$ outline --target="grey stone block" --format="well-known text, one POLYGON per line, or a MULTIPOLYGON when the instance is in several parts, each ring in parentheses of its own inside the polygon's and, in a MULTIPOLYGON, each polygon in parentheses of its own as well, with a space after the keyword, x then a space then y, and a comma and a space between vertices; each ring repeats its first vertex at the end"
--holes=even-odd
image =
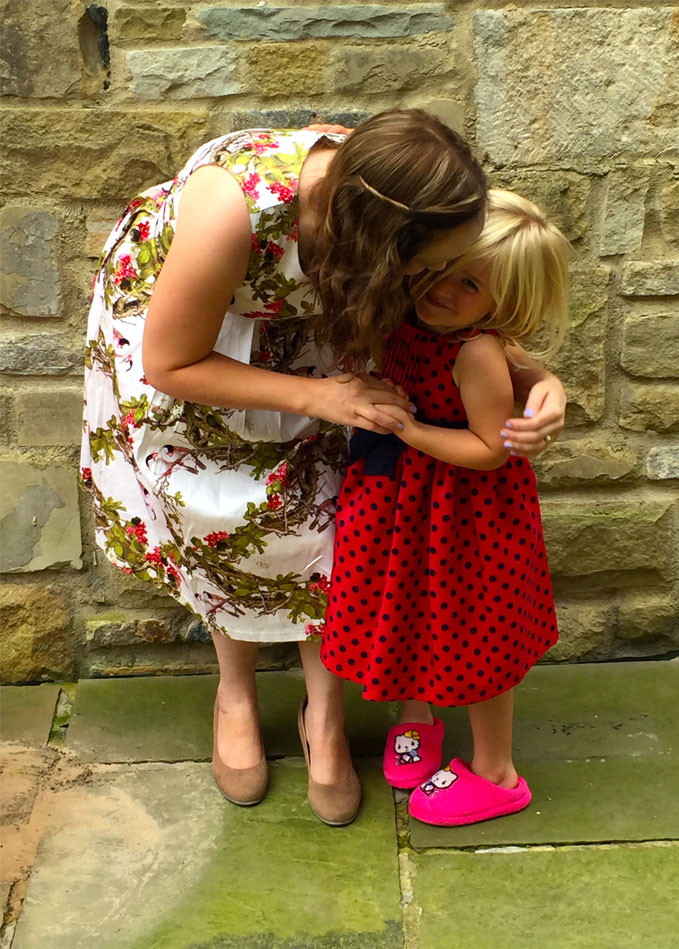
POLYGON ((631 169, 623 172, 611 172, 608 176, 602 233, 599 251, 601 255, 612 255, 636 252, 641 246, 645 220, 645 204, 649 185, 650 173, 648 169, 631 169))
POLYGON ((561 487, 574 487, 586 484, 609 484, 620 481, 628 481, 635 472, 637 459, 634 449, 623 442, 608 442, 599 437, 557 441, 545 452, 533 461, 540 486, 561 487))
MULTIPOLYGON (((548 651, 546 658, 547 662, 576 662, 586 660, 591 661, 601 656, 608 656, 612 637, 613 614, 611 603, 583 602, 574 601, 566 602, 558 598, 557 613, 559 636, 557 643, 548 651)), ((530 674, 529 683, 533 681, 533 673, 530 674)))
POLYGON ((674 177, 664 182, 660 189, 659 198, 661 225, 664 238, 671 244, 679 244, 679 176, 676 172, 674 177))
POLYGON ((626 641, 640 641, 641 646, 649 646, 651 650, 657 650, 658 638, 663 637, 671 643, 679 644, 679 603, 675 597, 667 593, 650 590, 631 594, 623 598, 618 608, 617 636, 626 641))
POLYGON ((210 34, 225 42, 236 40, 274 40, 283 41, 314 38, 349 37, 372 38, 398 38, 429 32, 441 33, 453 29, 453 19, 442 2, 407 7, 384 4, 371 4, 280 7, 264 6, 232 8, 213 8, 201 11, 199 18, 210 34))
POLYGON ((421 101, 415 101, 408 104, 414 107, 420 107, 434 115, 451 128, 460 134, 464 134, 465 106, 464 102, 451 98, 436 97, 429 99, 425 99, 421 101))
POLYGON ((55 316, 60 312, 60 289, 55 245, 59 227, 57 219, 49 212, 41 209, 14 206, 3 208, 0 212, 0 302, 14 312, 23 316, 55 316))
POLYGON ((622 272, 621 293, 626 296, 656 296, 675 295, 679 294, 679 261, 671 260, 632 262, 625 265, 622 272))
POLYGON ((79 443, 82 426, 82 406, 83 402, 82 387, 76 388, 39 388, 28 391, 20 391, 15 397, 18 443, 21 447, 44 446, 75 445, 79 443))
POLYGON ((1 14, 3 25, 3 35, 0 47, 0 72, 3 95, 37 98, 60 98, 78 92, 81 75, 81 62, 76 18, 78 7, 67 0, 31 0, 30 4, 21 0, 3 0, 1 14), (49 55, 45 55, 47 37, 49 42, 49 55))
POLYGON ((673 34, 673 8, 656 8, 649 3, 645 8, 531 9, 476 10, 473 17, 477 71, 478 142, 493 162, 525 165, 543 162, 574 161, 659 154, 664 148, 676 149, 676 126, 664 116, 674 116, 679 52, 673 34))
POLYGON ((648 455, 646 465, 646 473, 648 478, 652 480, 662 480, 675 479, 679 478, 679 444, 671 445, 659 446, 651 448, 648 455))
POLYGON ((679 377, 679 316, 674 312, 668 311, 657 315, 630 316, 625 321, 623 329, 623 342, 620 360, 621 366, 632 375, 652 378, 667 377, 679 377))
POLYGON ((595 421, 601 417, 604 407, 604 394, 606 385, 604 347, 607 336, 607 322, 610 268, 604 267, 573 267, 571 282, 570 331, 564 346, 553 362, 554 371, 562 378, 569 393, 569 422, 595 421))
POLYGON ((370 117, 373 113, 361 111, 324 111, 321 116, 317 115, 312 104, 307 108, 250 110, 233 112, 229 115, 231 127, 235 130, 250 128, 280 129, 291 128, 302 128, 312 123, 337 124, 350 128, 354 128, 363 121, 370 117))
POLYGON ((186 641, 199 642, 210 642, 210 637, 203 625, 182 608, 170 610, 142 613, 138 610, 131 611, 118 608, 106 611, 85 619, 85 635, 87 643, 95 649, 124 646, 138 646, 146 644, 166 644, 186 641))
POLYGON ((171 178, 198 146, 208 138, 208 110, 201 105, 178 109, 168 102, 166 108, 157 102, 152 110, 144 103, 138 103, 135 109, 127 100, 124 108, 70 108, 53 106, 49 108, 8 108, 0 111, 0 138, 4 146, 0 151, 0 173, 11 188, 19 191, 27 186, 75 208, 89 201, 99 211, 109 203, 115 218, 130 198, 142 190, 171 178))
POLYGON ((137 97, 155 99, 190 99, 208 97, 219 97, 235 94, 242 90, 235 76, 237 57, 232 48, 225 46, 196 47, 138 50, 127 53, 127 63, 132 76, 132 92, 137 97))
POLYGON ((554 169, 539 171, 508 166, 492 173, 492 183, 494 187, 500 187, 515 191, 539 205, 562 231, 569 241, 577 241, 587 237, 591 216, 588 209, 592 188, 592 179, 582 174, 554 169))
POLYGON ((339 92, 383 93, 389 90, 417 89, 425 82, 434 78, 438 79, 450 73, 453 67, 453 61, 449 51, 433 48, 401 47, 380 46, 376 47, 348 47, 334 54, 335 81, 334 86, 339 92))
POLYGON ((542 506, 546 543, 552 575, 556 577, 585 577, 598 573, 621 572, 641 570, 666 571, 672 556, 672 500, 646 500, 631 501, 624 498, 617 500, 567 500, 547 498, 542 506))
POLYGON ((0 371, 21 375, 64 375, 75 369, 81 369, 84 364, 84 352, 75 351, 66 345, 66 340, 62 337, 50 334, 49 336, 28 336, 0 343, 0 371))
POLYGON ((81 547, 76 472, 61 468, 38 469, 25 462, 1 461, 0 466, 0 479, 3 489, 0 505, 0 529, 4 540, 0 557, 0 572, 29 572, 65 565, 80 568, 81 547))
POLYGON ((630 383, 622 386, 620 390, 619 424, 627 430, 641 432, 647 431, 666 433, 679 431, 679 386, 670 384, 652 384, 635 385, 630 383))

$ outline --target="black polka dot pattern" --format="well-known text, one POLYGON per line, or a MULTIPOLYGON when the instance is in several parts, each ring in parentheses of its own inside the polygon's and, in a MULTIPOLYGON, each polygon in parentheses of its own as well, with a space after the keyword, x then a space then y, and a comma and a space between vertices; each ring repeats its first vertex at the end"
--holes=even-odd
MULTIPOLYGON (((406 446, 393 476, 366 476, 362 459, 348 469, 339 500, 332 586, 321 656, 326 667, 340 676, 362 684, 365 699, 379 701, 417 699, 441 706, 459 706, 489 699, 515 686, 557 639, 558 634, 534 474, 528 460, 512 458, 495 471, 478 471, 447 465, 406 446)), ((465 420, 465 412, 451 370, 461 343, 404 325, 389 339, 384 373, 405 388, 425 417, 442 422, 465 420)))

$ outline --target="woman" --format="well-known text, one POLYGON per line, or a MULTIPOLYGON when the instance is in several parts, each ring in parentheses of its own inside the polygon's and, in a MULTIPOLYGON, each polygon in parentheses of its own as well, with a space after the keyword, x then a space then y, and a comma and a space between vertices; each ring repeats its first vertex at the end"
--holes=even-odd
MULTIPOLYGON (((413 110, 385 113, 363 124, 347 139, 310 132, 238 132, 201 147, 175 179, 134 199, 108 241, 96 280, 90 316, 83 473, 94 494, 98 542, 118 567, 165 589, 205 620, 215 642, 221 675, 215 707, 214 773, 221 791, 236 804, 256 804, 266 792, 267 772, 259 729, 254 672, 258 642, 299 640, 309 698, 303 725, 313 756, 309 776, 310 799, 317 814, 328 823, 347 823, 358 812, 360 790, 344 735, 341 685, 320 663, 317 631, 324 614, 331 563, 334 502, 345 462, 347 425, 385 433, 394 427, 379 403, 409 407, 406 393, 366 375, 341 372, 364 367, 399 320, 407 303, 404 276, 442 269, 469 246, 481 231, 486 194, 484 174, 462 140, 432 116, 413 110)), ((558 399, 558 384, 535 368, 516 389, 519 396, 536 380, 551 403, 558 399)), ((524 444, 536 446, 536 426, 524 444)))

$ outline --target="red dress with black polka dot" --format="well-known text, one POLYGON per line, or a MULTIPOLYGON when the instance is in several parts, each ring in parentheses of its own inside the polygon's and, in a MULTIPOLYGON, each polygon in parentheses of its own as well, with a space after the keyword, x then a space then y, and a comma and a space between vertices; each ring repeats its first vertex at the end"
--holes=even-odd
MULTIPOLYGON (((378 701, 415 699, 443 706, 465 705, 489 699, 513 687, 557 640, 557 628, 534 473, 527 459, 511 458, 497 470, 483 471, 452 466, 405 445, 395 437, 358 431, 352 442, 352 457, 339 498, 333 575, 321 657, 328 670, 362 685, 364 698, 378 701)), ((404 387, 418 408, 418 418, 445 428, 467 428, 465 411, 451 372, 462 342, 450 335, 439 335, 404 324, 388 339, 383 374, 404 387)))

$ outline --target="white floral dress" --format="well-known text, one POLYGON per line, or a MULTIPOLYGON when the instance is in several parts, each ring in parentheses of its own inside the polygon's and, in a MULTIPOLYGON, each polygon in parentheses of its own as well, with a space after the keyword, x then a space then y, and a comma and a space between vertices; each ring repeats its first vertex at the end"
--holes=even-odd
POLYGON ((204 144, 174 180, 144 192, 129 204, 109 239, 94 284, 88 328, 81 480, 93 493, 97 542, 116 567, 165 589, 202 619, 208 628, 240 640, 275 642, 315 638, 324 618, 332 559, 335 503, 346 460, 346 431, 341 427, 303 417, 270 411, 232 410, 179 401, 152 388, 144 378, 141 358, 144 321, 153 287, 172 240, 183 187, 193 170, 213 163, 227 168, 241 185, 251 213, 252 243, 247 279, 236 292, 223 321, 215 350, 247 363, 287 373, 320 376, 329 363, 313 342, 305 321, 314 310, 314 296, 299 267, 297 189, 302 162, 319 136, 311 132, 250 130, 231 134, 204 144))

